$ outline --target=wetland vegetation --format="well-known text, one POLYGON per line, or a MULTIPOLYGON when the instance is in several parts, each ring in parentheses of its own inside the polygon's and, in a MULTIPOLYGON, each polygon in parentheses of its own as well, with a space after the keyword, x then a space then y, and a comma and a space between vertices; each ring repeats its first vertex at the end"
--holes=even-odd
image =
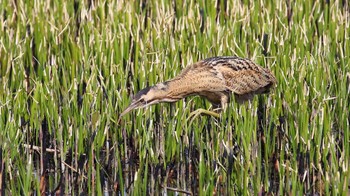
POLYGON ((349 171, 350 149, 349 122, 350 92, 350 7, 346 0, 324 1, 290 1, 234 0, 200 1, 184 0, 87 1, 75 0, 20 1, 2 0, 0 6, 0 186, 1 194, 24 195, 42 194, 103 195, 180 195, 262 195, 266 194, 285 195, 349 195, 350 175, 349 171), (174 77, 187 65, 208 57, 231 55, 250 58, 259 65, 269 68, 275 74, 278 84, 269 96, 256 96, 252 102, 240 105, 232 101, 220 119, 201 115, 190 124, 187 118, 191 112, 199 108, 210 108, 210 103, 198 97, 190 97, 173 104, 161 104, 133 111, 117 122, 119 115, 129 103, 133 94, 145 87, 174 77))

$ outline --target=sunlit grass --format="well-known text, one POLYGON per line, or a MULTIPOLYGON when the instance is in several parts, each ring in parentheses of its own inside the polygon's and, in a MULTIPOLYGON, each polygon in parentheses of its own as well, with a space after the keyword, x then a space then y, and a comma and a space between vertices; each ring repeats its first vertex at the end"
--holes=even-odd
POLYGON ((140 195, 177 192, 181 193, 230 195, 272 193, 280 195, 313 194, 336 194, 345 195, 349 193, 349 163, 350 157, 349 112, 350 56, 349 5, 340 1, 297 1, 293 2, 251 1, 144 1, 93 2, 85 1, 14 1, 2 0, 0 4, 0 173, 0 189, 13 195, 61 192, 66 193, 101 194, 112 193, 140 195), (161 104, 133 111, 117 122, 120 113, 129 103, 133 94, 145 87, 174 77, 187 65, 208 57, 221 55, 234 55, 250 58, 257 63, 272 70, 278 82, 276 88, 270 95, 256 97, 253 102, 240 105, 232 102, 220 119, 204 116, 196 118, 191 125, 186 119, 190 113, 199 108, 209 109, 211 104, 198 97, 190 97, 173 104, 161 104))

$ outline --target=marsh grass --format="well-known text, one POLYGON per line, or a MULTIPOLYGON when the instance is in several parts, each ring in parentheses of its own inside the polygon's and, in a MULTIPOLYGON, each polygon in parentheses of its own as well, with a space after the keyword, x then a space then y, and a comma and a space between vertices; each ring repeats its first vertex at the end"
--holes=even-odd
POLYGON ((16 1, 2 0, 0 4, 0 170, 0 185, 2 193, 21 194, 46 194, 50 193, 77 194, 165 194, 223 195, 260 194, 271 193, 281 195, 312 194, 349 195, 349 162, 350 158, 349 135, 349 91, 350 9, 346 1, 281 1, 277 3, 270 1, 137 1, 16 1), (250 58, 259 64, 272 70, 278 82, 275 90, 268 96, 257 96, 253 102, 240 105, 232 102, 220 119, 204 116, 199 117, 190 124, 186 120, 190 113, 199 108, 209 108, 210 104, 198 97, 190 97, 173 104, 161 104, 147 108, 133 111, 117 123, 118 116, 130 102, 130 97, 140 89, 174 77, 187 65, 204 58, 222 55, 234 55, 250 58))

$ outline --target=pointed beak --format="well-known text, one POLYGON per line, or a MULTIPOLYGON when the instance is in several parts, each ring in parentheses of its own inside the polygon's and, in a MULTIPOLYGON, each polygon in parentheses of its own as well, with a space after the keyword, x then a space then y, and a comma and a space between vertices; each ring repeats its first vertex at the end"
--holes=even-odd
POLYGON ((120 118, 131 111, 132 110, 141 106, 142 105, 140 101, 137 101, 133 102, 121 113, 119 118, 120 118))

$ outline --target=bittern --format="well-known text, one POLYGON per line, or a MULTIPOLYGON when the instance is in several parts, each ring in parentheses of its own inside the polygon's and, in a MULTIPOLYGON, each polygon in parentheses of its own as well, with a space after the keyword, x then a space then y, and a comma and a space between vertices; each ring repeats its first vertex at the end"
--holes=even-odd
MULTIPOLYGON (((193 95, 198 95, 207 99, 212 103, 214 107, 218 107, 222 109, 226 108, 232 94, 234 94, 236 101, 241 102, 252 99, 255 94, 261 94, 268 93, 275 84, 276 80, 272 73, 267 69, 260 66, 248 59, 234 56, 225 56, 221 57, 214 57, 203 60, 188 66, 176 77, 167 81, 145 88, 138 92, 134 97, 130 105, 121 113, 120 118, 135 108, 141 108, 162 102, 175 102, 186 97, 193 95)), ((215 112, 202 110, 198 113, 206 113, 218 117, 219 115, 215 112)))

